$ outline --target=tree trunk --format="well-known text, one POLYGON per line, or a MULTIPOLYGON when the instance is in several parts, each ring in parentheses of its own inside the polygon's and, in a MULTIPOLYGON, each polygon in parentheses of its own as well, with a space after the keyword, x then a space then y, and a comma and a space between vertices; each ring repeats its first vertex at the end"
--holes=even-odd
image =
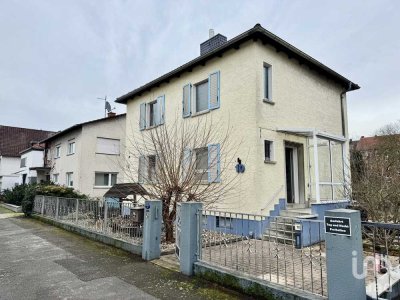
POLYGON ((173 221, 168 219, 166 220, 164 220, 164 225, 166 241, 168 243, 173 243, 175 242, 174 233, 173 221))

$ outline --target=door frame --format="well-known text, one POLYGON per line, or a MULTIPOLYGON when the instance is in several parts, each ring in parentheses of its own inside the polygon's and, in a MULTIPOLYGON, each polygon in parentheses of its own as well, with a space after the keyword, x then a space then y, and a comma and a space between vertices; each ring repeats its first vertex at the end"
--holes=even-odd
POLYGON ((300 143, 296 143, 288 141, 284 141, 284 146, 285 168, 285 177, 286 195, 286 199, 288 199, 287 190, 287 186, 286 155, 286 149, 291 149, 291 162, 292 166, 291 171, 292 181, 292 185, 294 200, 292 204, 305 204, 305 182, 304 153, 304 145, 300 143))

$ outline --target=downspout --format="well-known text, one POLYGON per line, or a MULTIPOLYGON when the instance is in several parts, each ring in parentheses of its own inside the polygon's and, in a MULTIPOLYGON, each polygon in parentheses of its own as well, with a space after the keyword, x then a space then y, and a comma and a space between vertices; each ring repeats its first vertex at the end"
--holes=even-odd
POLYGON ((345 115, 344 100, 344 96, 347 92, 351 90, 352 86, 352 82, 349 82, 349 85, 347 89, 340 94, 341 108, 341 115, 342 129, 342 133, 343 137, 346 137, 346 132, 345 115))
MULTIPOLYGON (((347 153, 347 145, 348 144, 344 143, 342 150, 343 171, 344 189, 344 198, 348 198, 349 196, 346 191, 346 186, 350 179, 349 160, 348 162, 347 153)), ((342 132, 343 136, 347 139, 347 134, 345 118, 345 114, 347 110, 345 112, 344 101, 344 95, 349 91, 352 89, 352 82, 349 82, 348 88, 340 94, 341 106, 342 132)))

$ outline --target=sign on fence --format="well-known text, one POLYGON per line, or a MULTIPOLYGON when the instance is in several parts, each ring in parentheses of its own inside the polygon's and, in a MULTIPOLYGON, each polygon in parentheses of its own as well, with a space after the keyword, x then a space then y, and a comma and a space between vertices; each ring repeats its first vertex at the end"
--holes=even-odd
POLYGON ((175 253, 178 259, 180 258, 180 246, 181 228, 181 204, 179 203, 177 203, 176 210, 176 222, 175 229, 176 227, 175 238, 175 253))
POLYGON ((350 218, 336 217, 331 217, 325 216, 325 233, 328 233, 340 235, 351 236, 351 225, 350 218))

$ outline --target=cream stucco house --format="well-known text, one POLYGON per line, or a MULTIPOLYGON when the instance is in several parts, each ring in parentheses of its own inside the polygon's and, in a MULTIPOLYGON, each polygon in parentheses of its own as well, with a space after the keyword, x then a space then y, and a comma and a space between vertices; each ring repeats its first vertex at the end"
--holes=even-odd
POLYGON ((47 166, 50 170, 50 180, 54 183, 71 187, 82 193, 95 197, 103 197, 107 190, 116 183, 123 182, 123 172, 121 172, 123 161, 125 134, 125 114, 117 115, 110 113, 109 117, 78 124, 59 132, 42 142, 46 144, 45 161, 47 166))
MULTIPOLYGON (((243 141, 237 150, 237 155, 245 166, 245 172, 236 175, 235 163, 222 177, 209 184, 218 184, 230 176, 238 176, 239 182, 227 198, 219 203, 220 208, 235 212, 258 214, 279 214, 285 208, 299 214, 299 208, 311 213, 311 205, 328 205, 346 200, 344 186, 347 175, 348 136, 346 102, 346 92, 357 90, 359 86, 263 28, 258 24, 249 30, 229 40, 219 34, 202 43, 200 56, 172 71, 120 97, 115 102, 127 104, 127 140, 142 130, 151 130, 155 126, 164 126, 178 114, 183 122, 192 122, 198 118, 212 118, 231 125, 236 139, 243 141)), ((313 213, 318 213, 318 209, 314 209, 313 213)), ((219 141, 213 143, 218 146, 219 141)))

